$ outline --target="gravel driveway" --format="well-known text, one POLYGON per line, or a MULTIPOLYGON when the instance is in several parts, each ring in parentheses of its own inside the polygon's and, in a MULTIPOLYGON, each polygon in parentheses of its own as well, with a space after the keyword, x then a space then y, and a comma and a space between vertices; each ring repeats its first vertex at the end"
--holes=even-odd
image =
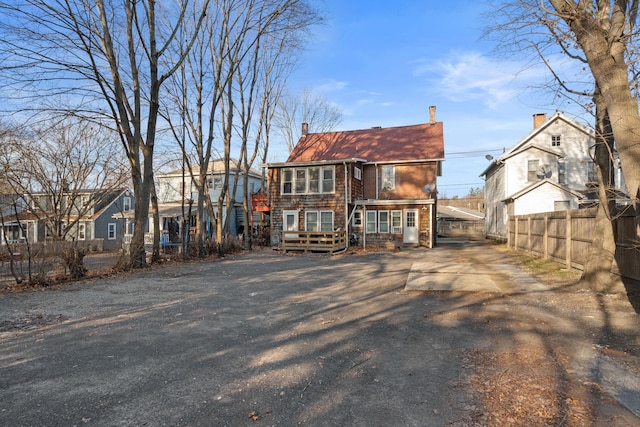
MULTIPOLYGON (((405 291, 404 287, 412 265, 429 259, 429 250, 332 256, 283 255, 267 249, 214 261, 178 265, 35 292, 0 295, 0 426, 267 426, 271 425, 358 426, 413 426, 480 425, 488 419, 483 407, 483 398, 473 387, 475 355, 495 352, 497 343, 520 342, 520 332, 506 327, 513 317, 505 316, 503 326, 495 310, 504 309, 506 295, 498 294, 405 291)), ((595 402, 598 411, 604 407, 621 421, 638 422, 634 415, 612 401, 595 402)), ((563 324, 562 337, 589 344, 589 328, 570 330, 563 324)), ((540 298, 529 294, 514 296, 511 312, 540 298)), ((547 322, 555 315, 546 305, 529 314, 547 322)))

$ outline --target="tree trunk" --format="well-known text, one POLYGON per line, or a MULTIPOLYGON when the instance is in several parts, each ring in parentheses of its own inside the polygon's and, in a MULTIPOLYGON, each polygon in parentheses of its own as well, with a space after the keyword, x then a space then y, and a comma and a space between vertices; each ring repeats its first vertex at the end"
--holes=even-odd
POLYGON ((581 280, 588 284, 589 288, 597 292, 607 292, 613 289, 616 284, 611 273, 615 260, 616 242, 617 238, 615 216, 616 216, 615 183, 613 169, 613 163, 614 141, 609 117, 600 91, 597 87, 593 98, 596 109, 596 133, 595 160, 598 170, 598 196, 599 202, 593 232, 593 238, 581 280))

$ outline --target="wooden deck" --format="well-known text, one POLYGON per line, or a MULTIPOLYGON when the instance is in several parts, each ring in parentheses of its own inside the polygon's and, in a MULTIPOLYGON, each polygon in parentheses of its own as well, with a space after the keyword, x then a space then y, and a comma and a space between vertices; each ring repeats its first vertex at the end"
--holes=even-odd
POLYGON ((319 252, 328 252, 332 254, 347 248, 346 231, 325 232, 287 231, 282 233, 282 248, 285 252, 290 251, 319 252))

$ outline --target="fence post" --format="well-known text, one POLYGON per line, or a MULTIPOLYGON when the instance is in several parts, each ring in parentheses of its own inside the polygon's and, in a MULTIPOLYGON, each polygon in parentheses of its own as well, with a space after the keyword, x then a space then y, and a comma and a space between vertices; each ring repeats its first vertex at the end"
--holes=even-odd
POLYGON ((518 244, 518 232, 519 220, 517 216, 513 219, 515 220, 514 231, 514 250, 517 250, 518 244))
POLYGON ((548 215, 546 212, 544 215, 544 220, 543 241, 543 259, 547 259, 549 258, 548 249, 548 234, 549 236, 548 227, 549 222, 548 219, 548 215))
POLYGON ((527 219, 527 246, 529 253, 532 253, 533 252, 532 248, 531 233, 531 229, 532 225, 531 216, 528 216, 527 219))
POLYGON ((572 230, 571 211, 566 209, 566 231, 565 240, 566 262, 566 268, 570 270, 571 268, 571 262, 572 240, 572 230))

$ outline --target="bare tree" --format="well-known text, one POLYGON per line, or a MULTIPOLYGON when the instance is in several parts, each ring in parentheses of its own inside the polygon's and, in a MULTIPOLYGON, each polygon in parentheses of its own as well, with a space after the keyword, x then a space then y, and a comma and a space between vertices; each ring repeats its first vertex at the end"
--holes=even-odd
MULTIPOLYGON (((78 241, 78 234, 82 223, 94 208, 123 191, 128 183, 128 175, 124 166, 126 161, 120 154, 117 134, 107 133, 104 129, 74 118, 61 121, 57 119, 3 140, 3 155, 0 159, 0 167, 5 173, 4 177, 14 196, 13 211, 14 220, 19 220, 19 214, 23 208, 44 225, 48 239, 55 241, 78 241)), ((84 274, 82 259, 84 255, 75 244, 61 252, 73 277, 78 277, 84 274)))
POLYGON ((343 120, 343 114, 338 106, 327 101, 322 95, 315 93, 309 89, 304 89, 300 95, 285 94, 280 99, 274 119, 275 124, 286 143, 290 153, 300 138, 301 134, 302 124, 306 123, 313 132, 326 132, 334 130, 343 120))
POLYGON ((25 0, 23 5, 13 1, 0 3, 0 9, 4 16, 0 26, 1 37, 0 52, 1 71, 11 93, 31 94, 34 109, 47 109, 85 116, 96 122, 106 126, 110 124, 118 133, 129 163, 131 178, 136 200, 135 225, 131 246, 131 266, 138 267, 146 265, 144 237, 153 185, 153 162, 161 87, 168 78, 175 73, 190 48, 206 12, 207 0, 203 0, 195 25, 189 27, 189 36, 183 39, 179 37, 190 2, 186 0, 177 3, 163 3, 162 7, 154 0, 98 0, 94 1, 74 0, 25 0), (174 52, 183 52, 181 57, 174 52))

